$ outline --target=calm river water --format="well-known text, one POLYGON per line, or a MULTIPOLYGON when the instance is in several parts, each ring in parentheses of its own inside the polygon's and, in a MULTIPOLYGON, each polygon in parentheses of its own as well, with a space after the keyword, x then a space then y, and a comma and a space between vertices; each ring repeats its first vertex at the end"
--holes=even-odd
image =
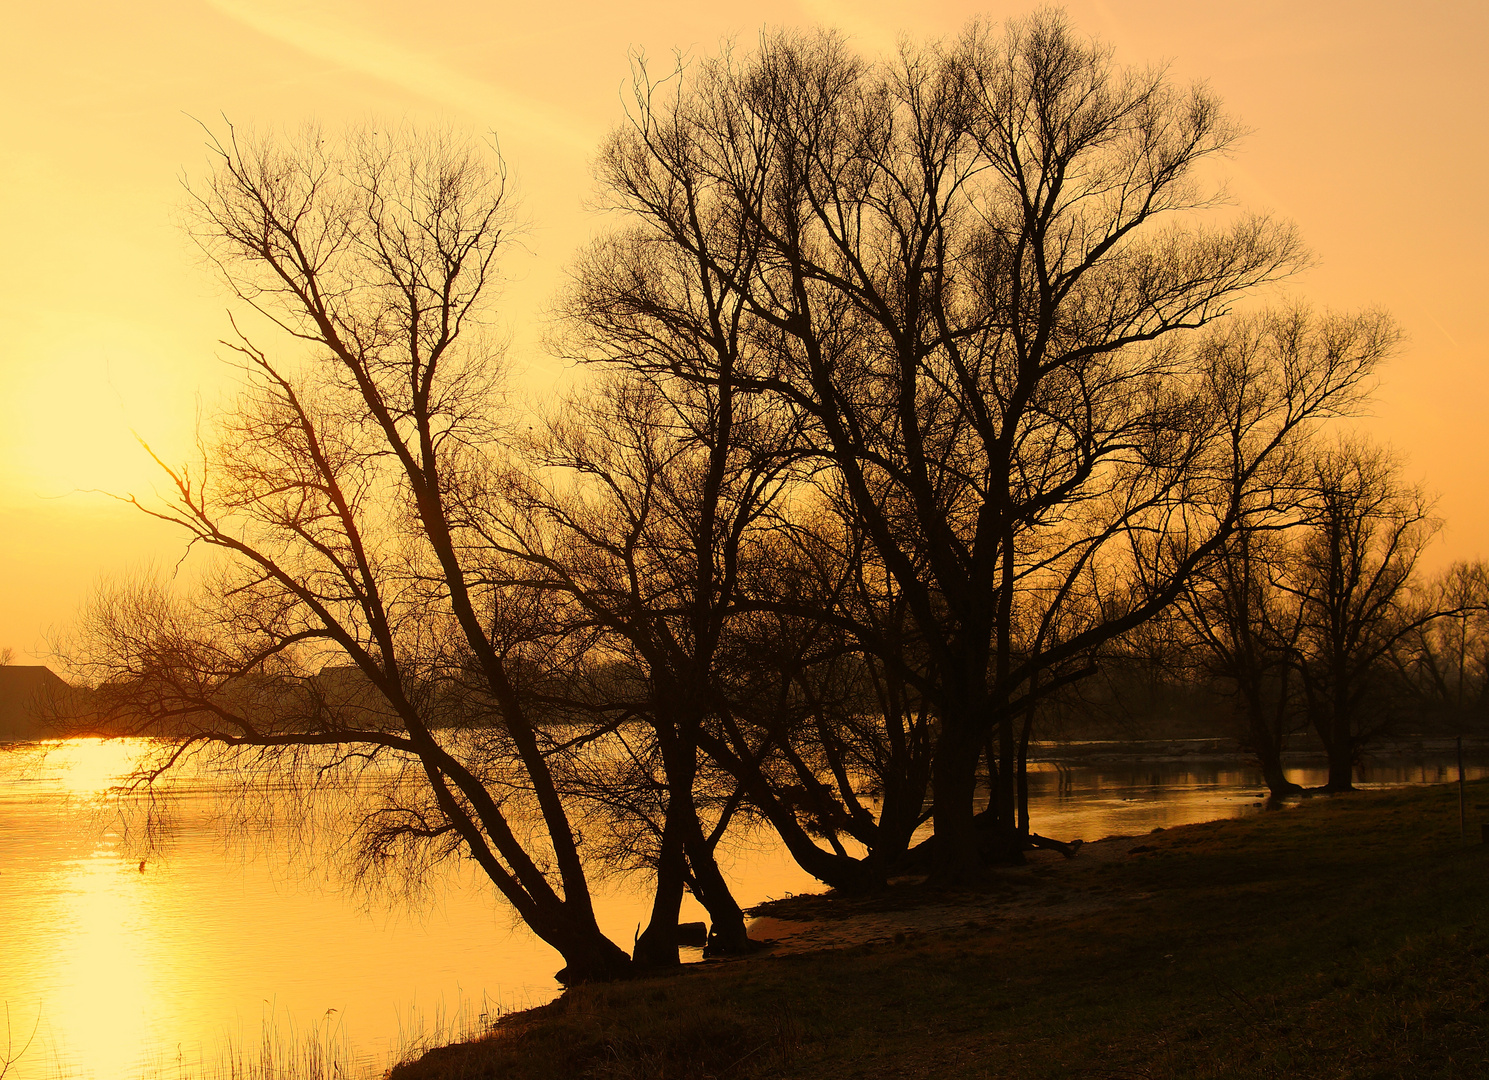
MULTIPOLYGON (((129 769, 131 744, 80 740, 50 750, 0 751, 0 1003, 8 1013, 9 1036, 0 1028, 0 1073, 7 1080, 141 1080, 226 1075, 228 1061, 257 1065, 266 1051, 329 1054, 374 1076, 400 1053, 452 1034, 498 1011, 542 1003, 556 994, 557 955, 511 920, 477 873, 453 868, 420 911, 369 905, 341 891, 316 866, 291 866, 287 857, 225 841, 213 824, 212 785, 199 785, 176 799, 175 825, 168 848, 144 861, 106 810, 105 789, 129 769), (3 1062, 30 1043, 7 1073, 3 1062)), ((1143 834, 1154 828, 1258 812, 1259 774, 1246 768, 1162 763, 1139 766, 1087 765, 1066 769, 1045 766, 1032 777, 1031 813, 1036 831, 1064 839, 1143 834)), ((817 887, 777 846, 763 841, 731 851, 727 866, 743 904, 817 887)), ((618 941, 629 942, 649 903, 623 880, 611 883, 601 899, 602 925, 618 941)), ((1377 763, 1360 777, 1365 784, 1441 783, 1457 776, 1445 759, 1377 763)), ((1305 785, 1323 783, 1323 772, 1304 769, 1290 774, 1305 785)), ((1489 774, 1478 759, 1468 769, 1471 779, 1489 774)), ((683 918, 704 918, 696 907, 683 918)))

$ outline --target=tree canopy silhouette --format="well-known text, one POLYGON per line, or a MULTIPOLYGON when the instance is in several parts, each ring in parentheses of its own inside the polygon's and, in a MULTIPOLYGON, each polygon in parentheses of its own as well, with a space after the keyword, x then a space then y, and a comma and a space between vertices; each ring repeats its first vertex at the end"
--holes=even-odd
POLYGON ((1384 315, 1315 316, 1302 309, 1201 334, 1248 294, 1300 267, 1305 253, 1290 226, 1259 215, 1206 218, 1220 200, 1202 181, 1201 165, 1231 148, 1239 131, 1203 86, 1176 87, 1164 71, 1119 68, 1106 49, 1080 39, 1058 13, 1044 12, 997 31, 976 23, 952 43, 905 47, 896 59, 868 64, 831 33, 770 33, 747 57, 728 51, 655 82, 641 68, 630 125, 614 135, 599 163, 612 203, 635 224, 589 257, 619 248, 648 257, 616 260, 615 333, 674 310, 696 291, 741 295, 748 352, 727 373, 743 392, 778 399, 798 414, 804 447, 837 478, 875 558, 891 573, 928 656, 920 670, 901 668, 931 700, 938 725, 933 771, 936 864, 948 879, 971 873, 983 851, 1017 853, 1015 720, 1040 675, 1045 693, 1088 668, 1081 657, 1170 604, 1189 573, 1242 524, 1273 511, 1270 469, 1322 419, 1352 409, 1365 379, 1396 338, 1384 315), (995 794, 980 831, 973 812, 977 761, 988 747, 995 794), (687 268, 687 288, 637 268, 654 264, 687 268))
POLYGON ((212 138, 215 171, 190 187, 194 236, 236 298, 275 333, 274 348, 246 331, 231 342, 246 384, 191 466, 168 467, 170 498, 142 507, 221 556, 195 596, 147 585, 100 598, 86 621, 83 665, 108 710, 168 739, 145 782, 201 748, 227 748, 246 768, 347 778, 359 801, 347 820, 370 874, 394 861, 469 856, 578 979, 677 961, 678 904, 689 888, 711 912, 720 949, 747 949, 743 918, 713 853, 737 821, 769 822, 801 865, 830 884, 864 889, 913 864, 954 882, 1033 843, 1023 778, 1036 705, 1091 672, 1102 649, 1160 614, 1243 536, 1295 522, 1306 445, 1323 421, 1353 411, 1397 333, 1382 313, 1319 314, 1296 302, 1266 311, 1253 299, 1306 262, 1287 223, 1226 209, 1206 170, 1240 134, 1209 90, 1122 65, 1050 11, 868 61, 831 33, 766 32, 754 52, 727 50, 654 79, 639 60, 630 113, 598 153, 601 198, 618 223, 581 252, 557 308, 556 348, 589 371, 571 399, 526 430, 503 397, 508 370, 491 323, 491 297, 513 217, 499 155, 443 134, 395 133, 212 138), (654 873, 654 911, 631 956, 598 929, 590 885, 618 864, 654 873), (983 763, 991 797, 977 809, 983 763))

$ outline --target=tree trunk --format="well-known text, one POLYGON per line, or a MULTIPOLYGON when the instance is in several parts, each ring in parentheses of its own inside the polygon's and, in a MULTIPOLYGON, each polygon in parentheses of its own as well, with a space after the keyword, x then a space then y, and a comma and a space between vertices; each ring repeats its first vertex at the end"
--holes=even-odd
POLYGON ((867 861, 876 867, 875 876, 883 882, 897 868, 905 865, 914 834, 924 809, 926 786, 902 782, 886 782, 878 823, 867 861))
POLYGON ((1027 772, 1028 752, 1036 711, 1032 705, 1025 714, 1019 742, 1017 766, 1017 830, 1026 847, 1030 835, 1028 770, 1027 772))
POLYGON ((1353 771, 1357 747, 1349 711, 1336 697, 1329 716, 1331 737, 1327 745, 1329 776, 1325 789, 1329 792, 1344 792, 1353 791, 1353 771))
POLYGON ((679 965, 678 926, 687 868, 685 859, 680 801, 674 793, 669 798, 658 860, 656 886, 651 917, 645 931, 637 938, 632 959, 635 966, 646 970, 679 965))
POLYGON ((1261 767, 1271 799, 1280 799, 1287 796, 1300 794, 1303 790, 1301 786, 1286 779, 1281 760, 1282 741, 1274 732, 1266 716, 1263 704, 1255 694, 1248 694, 1246 703, 1251 747, 1261 767))
POLYGON ((692 872, 692 884, 694 896, 710 915, 710 928, 705 955, 741 955, 752 950, 753 944, 748 937, 744 915, 717 864, 714 846, 708 843, 695 813, 688 824, 685 842, 688 862, 692 872))
POLYGON ((989 797, 987 808, 973 817, 977 836, 978 853, 981 864, 1017 865, 1024 863, 1025 838, 1017 811, 1017 751, 1000 752, 1006 741, 999 731, 987 740, 984 750, 987 766, 989 797))
POLYGON ((1270 798, 1276 800, 1302 793, 1303 787, 1287 779, 1280 760, 1280 754, 1268 752, 1265 756, 1258 754, 1270 798))
POLYGON ((1328 757, 1328 780, 1324 790, 1328 792, 1346 792, 1355 790, 1353 783, 1353 748, 1349 740, 1341 740, 1329 748, 1328 757))
POLYGON ((989 851, 985 841, 984 850, 997 862, 1023 862, 1024 843, 1019 827, 1018 790, 1023 761, 1014 732, 1014 719, 1005 707, 999 709, 996 727, 998 746, 998 788, 989 796, 997 799, 997 832, 989 851))
POLYGON ((933 759, 932 796, 935 843, 929 847, 932 859, 931 880, 937 885, 961 885, 979 875, 982 865, 978 830, 974 821, 974 804, 977 764, 979 756, 977 741, 969 736, 959 718, 944 716, 933 759))
POLYGON ((554 975, 556 979, 565 986, 590 981, 608 981, 623 977, 632 971, 631 958, 596 927, 582 924, 570 932, 549 937, 540 934, 562 954, 566 966, 554 975))

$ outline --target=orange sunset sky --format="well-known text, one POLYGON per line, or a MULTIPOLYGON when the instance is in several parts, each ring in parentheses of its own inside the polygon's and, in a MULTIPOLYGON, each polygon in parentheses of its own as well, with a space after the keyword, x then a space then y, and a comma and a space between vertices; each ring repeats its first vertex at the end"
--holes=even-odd
MULTIPOLYGON (((0 48, 0 643, 28 662, 46 658, 48 627, 62 628, 100 579, 178 557, 182 542, 169 530, 95 492, 150 494, 158 478, 131 430, 175 461, 188 456, 196 418, 232 392, 231 370, 222 362, 227 299, 181 231, 182 177, 206 172, 202 123, 293 129, 305 122, 405 121, 497 133, 531 224, 523 248, 508 251, 502 309, 519 384, 539 392, 563 373, 540 347, 542 313, 576 247, 605 221, 585 211, 591 154, 619 116, 634 49, 669 64, 673 48, 707 54, 730 36, 748 46, 762 26, 825 24, 843 29, 866 54, 893 50, 898 37, 950 36, 976 14, 998 21, 1036 6, 1020 2, 777 2, 749 4, 339 0, 143 0, 132 4, 52 0, 8 6, 0 48)), ((1484 318, 1489 132, 1489 4, 1460 3, 1073 0, 1065 6, 1077 28, 1106 40, 1124 63, 1167 62, 1180 79, 1205 78, 1252 132, 1228 167, 1235 201, 1296 220, 1317 261, 1291 288, 1322 306, 1388 308, 1409 336, 1384 375, 1367 428, 1405 456, 1409 474, 1436 490, 1447 526, 1432 555, 1434 565, 1489 554, 1483 409, 1489 393, 1489 337, 1484 318)))

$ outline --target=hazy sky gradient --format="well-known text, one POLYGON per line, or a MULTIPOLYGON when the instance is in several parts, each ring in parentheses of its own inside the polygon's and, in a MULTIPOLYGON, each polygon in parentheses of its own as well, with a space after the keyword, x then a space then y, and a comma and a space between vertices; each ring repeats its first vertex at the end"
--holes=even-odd
MULTIPOLYGON (((523 248, 509 251, 501 316, 513 335, 513 364, 537 388, 562 374, 539 345, 539 318, 575 248, 606 222, 582 208, 592 188, 588 161, 604 132, 619 120, 634 51, 669 66, 674 48, 705 54, 732 36, 748 47, 763 25, 839 26, 867 53, 893 49, 898 37, 950 36, 977 14, 998 22, 1035 4, 801 2, 720 7, 669 2, 630 9, 590 2, 494 3, 327 0, 158 0, 127 5, 64 0, 9 10, 0 56, 0 403, 0 643, 25 656, 43 651, 46 627, 64 625, 99 578, 179 556, 179 538, 90 489, 149 495, 157 476, 131 429, 175 461, 189 454, 196 416, 231 393, 231 372, 222 362, 227 299, 181 231, 182 178, 207 171, 201 124, 294 129, 312 120, 333 129, 349 122, 436 124, 497 134, 531 224, 523 248)), ((1433 563, 1489 554, 1488 457, 1480 416, 1489 393, 1489 334, 1484 324, 1486 205, 1489 4, 1124 2, 1091 0, 1065 5, 1077 27, 1110 43, 1124 63, 1168 62, 1179 79, 1205 78, 1252 133, 1228 168, 1237 202, 1295 219, 1318 262, 1291 290, 1324 306, 1389 308, 1410 337, 1388 369, 1367 427, 1407 456, 1409 472, 1438 492, 1448 526, 1433 563)))

